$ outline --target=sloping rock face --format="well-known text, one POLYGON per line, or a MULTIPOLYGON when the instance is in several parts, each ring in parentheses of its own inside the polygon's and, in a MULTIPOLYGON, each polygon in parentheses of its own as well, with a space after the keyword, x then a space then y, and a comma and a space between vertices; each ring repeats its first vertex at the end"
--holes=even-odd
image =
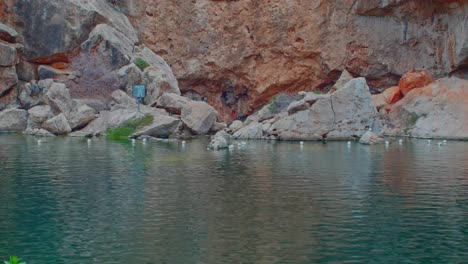
POLYGON ((346 69, 354 76, 365 76, 372 90, 381 90, 396 85, 403 74, 412 69, 426 69, 438 79, 450 73, 466 77, 468 58, 468 2, 464 0, 439 1, 433 0, 420 0, 404 1, 400 0, 286 1, 281 0, 263 1, 217 1, 207 0, 191 1, 177 0, 173 1, 159 0, 126 0, 121 2, 126 4, 135 26, 142 36, 141 41, 166 59, 173 69, 183 93, 197 93, 207 98, 227 120, 244 116, 265 103, 274 95, 281 91, 295 91, 321 89, 327 90, 339 77, 339 73, 346 69))
POLYGON ((27 61, 47 62, 51 62, 61 61, 68 62, 68 54, 80 46, 83 41, 87 39, 88 35, 97 23, 97 21, 108 24, 124 33, 128 38, 136 42, 138 38, 126 16, 122 13, 116 12, 111 5, 101 0, 37 0, 35 1, 14 1, 15 17, 17 22, 21 23, 23 26, 18 29, 20 35, 19 39, 24 45, 24 55, 27 61))
POLYGON ((464 139, 468 139, 468 81, 453 77, 438 80, 424 87, 411 90, 404 98, 394 105, 392 107, 388 115, 388 123, 385 128, 385 133, 391 135, 406 135, 414 137, 431 138, 443 138, 464 139))

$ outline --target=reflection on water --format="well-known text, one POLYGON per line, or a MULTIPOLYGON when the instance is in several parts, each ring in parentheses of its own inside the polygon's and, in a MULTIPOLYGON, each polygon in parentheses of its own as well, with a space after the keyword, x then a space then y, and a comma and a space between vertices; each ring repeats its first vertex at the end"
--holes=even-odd
POLYGON ((194 140, 183 146, 179 143, 138 143, 134 146, 126 142, 113 142, 95 138, 89 146, 84 139, 54 138, 38 146, 35 138, 12 135, 1 135, 0 144, 0 259, 10 255, 18 255, 28 260, 28 264, 43 263, 461 263, 468 260, 468 143, 450 142, 443 146, 429 145, 424 141, 407 141, 401 146, 393 143, 390 147, 353 145, 349 148, 346 143, 306 143, 303 147, 293 142, 272 143, 251 141, 240 149, 214 152, 205 151, 206 140, 194 140))

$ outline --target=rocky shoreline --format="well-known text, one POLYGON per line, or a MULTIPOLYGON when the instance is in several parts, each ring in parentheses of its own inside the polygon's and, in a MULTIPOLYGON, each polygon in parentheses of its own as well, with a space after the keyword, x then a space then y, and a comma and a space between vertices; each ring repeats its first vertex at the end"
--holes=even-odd
MULTIPOLYGON (((361 73, 354 68, 360 65, 337 64, 331 69, 325 64, 320 66, 333 73, 314 78, 314 83, 304 76, 315 68, 308 64, 307 71, 279 72, 281 66, 270 74, 268 69, 261 73, 263 83, 268 83, 270 88, 262 89, 263 84, 252 79, 243 85, 231 83, 232 72, 225 73, 227 80, 215 80, 211 73, 218 72, 213 63, 206 62, 214 68, 201 78, 198 73, 193 75, 194 80, 187 81, 201 66, 189 59, 172 67, 163 58, 164 52, 147 47, 127 14, 120 12, 113 4, 106 1, 68 1, 66 5, 59 1, 8 4, 0 7, 8 15, 1 19, 17 26, 17 30, 0 22, 0 132, 16 132, 38 136, 53 136, 62 135, 91 137, 105 135, 107 131, 147 115, 151 116, 151 123, 139 128, 131 134, 129 138, 185 138, 203 135, 213 135, 212 149, 228 148, 230 139, 299 140, 357 140, 372 131, 373 135, 367 135, 373 143, 378 143, 383 136, 396 136, 464 140, 468 139, 468 81, 462 78, 467 44, 462 41, 458 54, 457 75, 447 70, 443 75, 440 71, 434 78, 429 70, 412 70, 398 80, 401 75, 379 69, 378 76, 391 76, 390 80, 379 82, 369 73, 361 73), (138 114, 136 100, 130 97, 132 84, 146 84, 147 95, 138 114), (68 20, 61 16, 50 19, 45 15, 34 11, 40 7, 51 12, 61 7, 68 20), (60 38, 48 38, 56 30, 60 38), (188 72, 182 77, 178 74, 181 70, 188 72), (280 75, 285 75, 289 81, 281 80, 280 75), (249 90, 263 90, 255 94, 249 90), (386 85, 397 81, 397 86, 386 85), (301 88, 308 91, 297 92, 301 88), (209 98, 203 94, 213 94, 209 98)), ((353 41, 351 55, 362 51, 353 41)), ((249 66, 253 73, 262 70, 259 63, 259 69, 249 66)), ((364 15, 357 13, 357 19, 364 15)), ((254 57, 261 61, 261 55, 254 57)), ((300 44, 305 39, 297 39, 300 44)))

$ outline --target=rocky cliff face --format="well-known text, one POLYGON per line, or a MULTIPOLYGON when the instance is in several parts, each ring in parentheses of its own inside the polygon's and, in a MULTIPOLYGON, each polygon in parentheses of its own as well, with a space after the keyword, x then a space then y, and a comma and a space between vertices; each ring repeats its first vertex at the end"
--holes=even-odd
POLYGON ((118 2, 130 16, 140 35, 141 41, 166 59, 172 67, 184 93, 197 94, 206 98, 222 112, 227 119, 245 115, 266 102, 274 95, 281 91, 292 91, 326 89, 332 85, 344 68, 355 76, 366 77, 372 91, 381 91, 396 84, 403 74, 412 69, 428 69, 436 78, 451 75, 466 76, 468 61, 468 2, 463 0, 345 0, 341 1, 317 0, 222 1, 204 0, 196 1, 176 0, 172 1, 158 0, 127 0, 118 2))
MULTIPOLYGON (((42 103, 41 98, 48 88, 37 81, 54 79, 57 83, 65 83, 72 99, 87 99, 86 103, 98 111, 106 109, 107 105, 97 106, 100 102, 112 101, 111 93, 118 89, 128 92, 132 83, 147 82, 149 90, 145 103, 157 107, 160 96, 166 92, 180 94, 198 101, 206 101, 217 109, 221 118, 228 123, 251 114, 280 93, 319 90, 326 93, 335 84, 342 72, 349 71, 348 78, 364 77, 371 93, 378 93, 397 85, 402 75, 410 70, 423 70, 436 79, 453 76, 468 79, 468 2, 464 0, 295 0, 288 1, 276 0, 259 1, 238 0, 44 0, 5 0, 0 3, 0 111, 15 105, 26 110, 42 103)), ((381 106, 389 111, 394 101, 384 97, 381 106)), ((388 96, 395 90, 398 99, 407 92, 404 88, 387 91, 388 96)), ((330 127, 326 133, 317 133, 318 137, 342 128, 330 127)), ((359 128, 360 133, 370 125, 366 124, 359 128)), ((465 89, 466 82, 461 82, 461 89, 465 89)))

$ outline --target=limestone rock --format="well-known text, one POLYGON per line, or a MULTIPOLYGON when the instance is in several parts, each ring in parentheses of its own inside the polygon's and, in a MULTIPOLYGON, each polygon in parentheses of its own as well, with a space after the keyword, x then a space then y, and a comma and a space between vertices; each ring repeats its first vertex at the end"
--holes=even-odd
POLYGON ((24 109, 29 109, 33 107, 41 104, 45 104, 45 100, 44 100, 43 96, 53 84, 53 80, 49 79, 47 80, 42 80, 38 82, 34 81, 19 86, 18 102, 22 107, 24 109))
POLYGON ((0 67, 0 96, 1 96, 8 91, 14 87, 18 82, 18 78, 16 74, 16 70, 15 67, 0 67))
POLYGON ((42 137, 54 137, 55 135, 44 129, 37 128, 31 129, 32 128, 27 128, 23 133, 27 135, 39 136, 42 137))
POLYGON ((156 102, 155 105, 156 107, 161 108, 166 110, 170 113, 180 115, 183 107, 191 100, 187 98, 174 93, 163 93, 156 102))
POLYGON ((392 107, 389 113, 389 122, 386 126, 385 133, 391 135, 408 135, 413 137, 432 138, 443 138, 468 139, 468 81, 454 77, 440 79, 424 87, 412 91, 392 107))
POLYGON ((81 130, 82 132, 94 134, 98 133, 99 134, 105 133, 108 129, 117 127, 123 124, 125 122, 142 116, 133 109, 119 109, 114 111, 104 111, 100 112, 99 117, 90 122, 86 127, 81 130))
POLYGON ((216 150, 225 149, 229 147, 231 140, 231 135, 224 131, 219 131, 213 136, 208 146, 209 149, 216 150))
POLYGON ((128 94, 132 94, 132 86, 136 84, 142 84, 143 76, 142 78, 143 73, 135 64, 131 63, 131 64, 125 66, 121 68, 117 71, 117 75, 119 80, 118 88, 124 91, 128 94))
POLYGON ((0 66, 5 67, 13 66, 18 62, 17 55, 17 50, 15 45, 6 43, 0 42, 0 66))
POLYGON ((0 40, 3 40, 8 42, 13 43, 15 42, 17 37, 18 37, 18 33, 12 28, 2 23, 0 23, 0 40))
POLYGON ((56 116, 48 120, 43 124, 43 128, 53 134, 58 135, 64 135, 69 133, 72 131, 69 124, 67 119, 63 113, 61 113, 56 116))
POLYGON ((52 83, 52 84, 45 94, 44 97, 46 103, 51 106, 52 110, 57 114, 60 113, 64 113, 66 116, 69 115, 72 110, 72 100, 69 91, 66 86, 62 83, 52 83))
POLYGON ((15 5, 17 20, 21 26, 20 30, 22 34, 25 46, 24 51, 25 59, 29 61, 35 60, 47 63, 66 60, 66 53, 76 49, 88 36, 97 21, 104 23, 118 30, 134 43, 138 41, 137 34, 127 17, 122 13, 116 10, 107 1, 95 0, 37 0, 33 1, 20 1, 15 5))
POLYGON ((245 125, 248 125, 253 122, 261 122, 267 119, 273 118, 275 114, 272 110, 272 108, 271 104, 264 105, 261 109, 254 114, 248 117, 245 121, 245 125))
POLYGON ((210 131, 215 133, 225 129, 227 128, 227 124, 224 122, 215 122, 211 128, 210 131))
POLYGON ((338 90, 344 87, 347 83, 353 79, 353 76, 346 70, 344 70, 341 75, 340 77, 335 84, 330 90, 329 93, 333 93, 338 90))
POLYGON ((412 71, 406 74, 400 79, 399 83, 399 87, 403 95, 405 95, 411 90, 416 88, 420 88, 432 82, 433 78, 431 74, 426 70, 421 70, 423 71, 412 71))
POLYGON ((1 112, 0 113, 0 131, 5 132, 21 132, 25 130, 27 126, 27 113, 25 110, 19 109, 8 109, 1 112))
POLYGON ((149 136, 159 138, 168 138, 175 133, 181 124, 180 119, 168 116, 162 116, 158 115, 154 116, 154 120, 152 124, 148 126, 142 128, 138 131, 134 133, 131 137, 149 136))
POLYGON ((234 138, 249 139, 259 139, 263 137, 263 124, 256 121, 254 121, 249 124, 243 127, 234 133, 233 136, 234 138))
POLYGON ((370 145, 383 143, 384 140, 374 133, 370 131, 368 131, 361 137, 359 143, 367 145, 370 145))
POLYGON ((239 130, 244 126, 243 122, 239 120, 234 120, 236 121, 233 121, 229 127, 230 128, 228 128, 231 133, 234 133, 239 130))
POLYGON ((20 60, 18 64, 16 66, 16 70, 18 77, 19 80, 26 82, 30 82, 39 78, 36 72, 35 65, 26 61, 22 60, 20 60))
POLYGON ((90 34, 88 39, 81 46, 82 49, 88 53, 95 52, 101 62, 106 64, 111 69, 116 70, 130 63, 130 57, 132 53, 134 43, 123 34, 116 29, 105 24, 98 24, 90 34))
POLYGON ((50 106, 44 105, 40 105, 42 106, 35 106, 28 110, 29 117, 28 120, 28 128, 32 129, 36 129, 41 128, 43 123, 55 116, 54 115, 52 111, 50 106))
POLYGON ((155 104, 158 98, 164 93, 174 93, 180 96, 180 92, 177 80, 168 65, 165 65, 159 65, 151 66, 145 69, 143 74, 145 82, 147 83, 147 95, 144 100, 145 104, 151 105, 155 104))
POLYGON ((77 128, 80 128, 86 125, 96 118, 96 114, 94 109, 86 105, 82 105, 75 109, 70 113, 68 118, 71 130, 72 129, 73 130, 77 128))
POLYGON ((345 139, 362 136, 370 127, 376 131, 380 131, 382 126, 376 109, 372 102, 371 95, 368 87, 364 78, 356 78, 349 82, 341 89, 332 94, 317 96, 308 98, 310 103, 308 108, 283 117, 278 120, 273 122, 266 131, 268 136, 274 136, 281 139, 294 140, 300 139, 307 140, 338 139, 345 139))
POLYGON ((128 94, 121 90, 114 90, 116 91, 112 92, 111 97, 113 101, 113 108, 116 109, 115 106, 119 106, 121 108, 130 108, 135 109, 137 108, 137 104, 136 99, 130 97, 128 94))
POLYGON ((206 103, 202 102, 192 101, 185 105, 182 109, 181 114, 182 122, 191 130, 196 134, 201 135, 206 134, 210 129, 216 121, 217 117, 217 113, 215 109, 206 103))

